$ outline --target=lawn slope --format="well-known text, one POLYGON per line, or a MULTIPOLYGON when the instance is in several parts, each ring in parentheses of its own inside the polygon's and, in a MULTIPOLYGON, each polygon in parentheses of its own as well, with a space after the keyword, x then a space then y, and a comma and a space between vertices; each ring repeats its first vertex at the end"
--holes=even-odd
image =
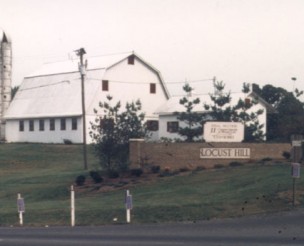
MULTIPOLYGON (((190 172, 170 177, 154 178, 153 182, 144 182, 135 177, 131 185, 103 193, 101 187, 95 185, 76 188, 76 225, 97 225, 109 223, 125 223, 124 198, 124 188, 130 188, 133 198, 132 223, 141 223, 183 221, 192 221, 216 218, 242 216, 259 213, 266 213, 292 209, 291 200, 292 180, 290 176, 290 166, 286 163, 270 163, 264 164, 259 163, 243 166, 190 172)), ((24 216, 25 225, 43 226, 48 225, 70 225, 70 187, 74 182, 76 177, 81 174, 86 175, 89 182, 89 174, 83 168, 81 145, 54 145, 32 144, 0 144, 0 225, 4 226, 17 225, 18 221, 16 202, 17 194, 21 193, 25 200, 26 212, 24 216)), ((297 206, 302 206, 303 198, 304 182, 300 178, 297 182, 297 206)), ((89 169, 95 171, 98 167, 98 162, 89 148, 89 169)))

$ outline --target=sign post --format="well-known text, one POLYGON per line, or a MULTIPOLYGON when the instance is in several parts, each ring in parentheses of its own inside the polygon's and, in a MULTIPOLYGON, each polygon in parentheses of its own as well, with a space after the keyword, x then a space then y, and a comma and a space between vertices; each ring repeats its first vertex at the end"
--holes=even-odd
POLYGON ((133 207, 132 195, 130 194, 129 190, 126 190, 125 199, 126 215, 126 222, 129 223, 131 222, 131 210, 133 207))
POLYGON ((19 222, 20 226, 23 226, 23 214, 25 211, 25 206, 24 199, 22 198, 20 193, 18 193, 17 198, 17 205, 19 216, 19 222))
POLYGON ((71 227, 74 227, 75 225, 75 193, 73 185, 71 187, 71 227))
POLYGON ((292 163, 291 176, 292 174, 293 182, 293 199, 292 203, 294 207, 295 205, 295 199, 296 183, 296 179, 300 178, 300 167, 301 167, 299 163, 292 163))
POLYGON ((291 175, 293 179, 293 195, 292 202, 293 206, 295 206, 295 202, 296 184, 296 179, 300 178, 300 167, 301 167, 300 163, 303 157, 302 148, 303 139, 303 135, 296 134, 291 136, 292 148, 291 155, 292 153, 292 161, 293 163, 291 164, 292 168, 291 171, 291 175))

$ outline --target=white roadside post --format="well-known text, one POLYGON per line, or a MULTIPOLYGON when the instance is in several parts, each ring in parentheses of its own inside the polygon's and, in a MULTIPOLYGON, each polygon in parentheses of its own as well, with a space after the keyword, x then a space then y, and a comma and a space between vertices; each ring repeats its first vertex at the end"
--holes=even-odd
POLYGON ((22 198, 20 193, 18 193, 17 198, 17 205, 19 216, 19 223, 22 227, 23 225, 23 214, 25 211, 25 206, 24 199, 22 198))
POLYGON ((71 226, 74 227, 75 225, 75 193, 73 185, 71 187, 71 226))
POLYGON ((132 194, 131 196, 129 190, 126 190, 125 200, 126 212, 126 222, 129 223, 131 222, 131 210, 133 205, 132 202, 132 194))

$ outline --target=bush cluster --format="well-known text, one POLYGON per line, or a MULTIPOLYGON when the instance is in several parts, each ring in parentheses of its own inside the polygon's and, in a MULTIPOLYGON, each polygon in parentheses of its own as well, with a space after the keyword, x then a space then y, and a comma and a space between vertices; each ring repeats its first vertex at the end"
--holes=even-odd
POLYGON ((77 186, 81 186, 84 185, 86 178, 84 175, 79 175, 78 177, 77 175, 75 182, 77 186))
POLYGON ((89 173, 92 179, 93 179, 95 183, 99 183, 103 182, 103 178, 101 176, 99 172, 95 171, 90 171, 90 173, 89 173))

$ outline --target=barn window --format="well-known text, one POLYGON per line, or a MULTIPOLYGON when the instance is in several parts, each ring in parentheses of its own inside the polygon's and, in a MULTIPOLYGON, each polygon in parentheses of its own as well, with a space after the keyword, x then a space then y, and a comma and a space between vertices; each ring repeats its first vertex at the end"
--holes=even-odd
POLYGON ((41 119, 39 121, 39 131, 44 131, 44 127, 45 123, 44 125, 44 121, 45 120, 41 119))
POLYGON ((109 81, 107 80, 102 80, 102 91, 108 91, 109 89, 109 81))
POLYGON ((134 55, 132 55, 128 57, 128 64, 130 65, 134 65, 135 61, 135 59, 134 55))
POLYGON ((55 129, 55 119, 50 119, 50 131, 54 131, 55 129))
POLYGON ((167 122, 167 132, 173 133, 177 133, 178 132, 179 124, 177 121, 173 121, 171 122, 167 122))
POLYGON ((73 118, 72 119, 72 130, 77 130, 77 118, 75 117, 73 118))
POLYGON ((20 120, 19 123, 19 131, 23 132, 24 130, 24 120, 20 120))
POLYGON ((29 120, 29 131, 34 131, 34 120, 29 120))
POLYGON ((152 131, 158 131, 159 129, 159 122, 156 120, 148 120, 146 124, 147 124, 147 130, 152 131))
POLYGON ((245 106, 248 106, 246 107, 250 106, 251 102, 250 98, 245 98, 245 106))
POLYGON ((156 92, 156 84, 154 83, 150 83, 150 92, 151 94, 155 94, 156 92))
POLYGON ((60 121, 60 129, 62 130, 66 130, 66 119, 65 118, 61 118, 60 121))

